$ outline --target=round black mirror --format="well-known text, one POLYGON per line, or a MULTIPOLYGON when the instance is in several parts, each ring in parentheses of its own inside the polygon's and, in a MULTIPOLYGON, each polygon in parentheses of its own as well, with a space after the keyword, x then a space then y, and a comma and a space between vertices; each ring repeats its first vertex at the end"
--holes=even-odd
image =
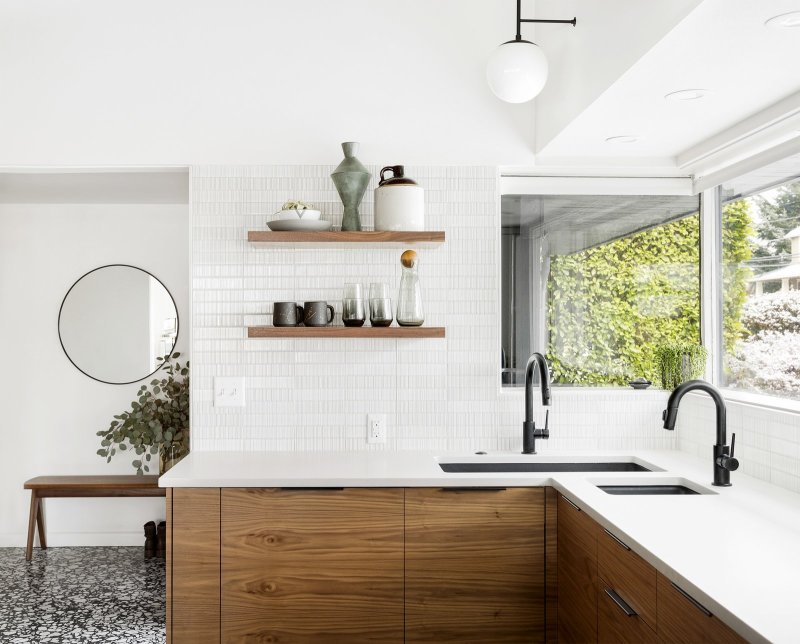
POLYGON ((60 341, 66 355, 76 368, 89 377, 108 384, 129 384, 143 379, 155 373, 162 365, 164 356, 171 354, 177 340, 179 326, 177 308, 170 293, 161 281, 145 270, 132 266, 119 264, 99 267, 85 274, 74 283, 65 296, 59 312, 58 327, 60 341))

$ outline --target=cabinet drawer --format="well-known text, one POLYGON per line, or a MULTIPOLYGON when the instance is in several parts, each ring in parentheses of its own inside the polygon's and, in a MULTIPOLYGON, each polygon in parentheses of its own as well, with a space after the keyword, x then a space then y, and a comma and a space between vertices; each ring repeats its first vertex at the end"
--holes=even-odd
POLYGON ((618 593, 628 605, 652 627, 656 627, 657 603, 656 598, 657 576, 656 570, 635 553, 626 545, 604 528, 598 531, 598 574, 609 588, 618 593))
POLYGON ((576 546, 595 559, 597 550, 596 543, 596 535, 599 525, 590 517, 578 507, 560 493, 557 512, 559 539, 561 534, 566 533, 572 536, 576 546))
POLYGON ((598 641, 602 644, 654 644, 658 641, 656 633, 645 622, 625 601, 603 582, 601 582, 598 603, 598 641))
POLYGON ((658 591, 658 633, 660 641, 665 643, 702 644, 742 644, 747 641, 742 638, 698 602, 680 590, 665 577, 659 574, 657 583, 658 591))

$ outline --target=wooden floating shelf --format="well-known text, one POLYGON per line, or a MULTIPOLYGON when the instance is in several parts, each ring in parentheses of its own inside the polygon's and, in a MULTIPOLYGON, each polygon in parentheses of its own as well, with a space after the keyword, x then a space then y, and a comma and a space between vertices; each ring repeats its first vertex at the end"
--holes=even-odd
POLYGON ((445 240, 445 231, 359 231, 283 232, 261 231, 248 231, 248 242, 263 246, 273 246, 277 244, 313 245, 322 243, 335 244, 373 244, 401 246, 412 244, 418 246, 434 247, 442 244, 445 240))
POLYGON ((445 327, 402 327, 398 326, 382 327, 373 327, 369 326, 357 327, 332 326, 324 327, 290 327, 254 326, 248 328, 248 338, 255 338, 445 338, 445 327))

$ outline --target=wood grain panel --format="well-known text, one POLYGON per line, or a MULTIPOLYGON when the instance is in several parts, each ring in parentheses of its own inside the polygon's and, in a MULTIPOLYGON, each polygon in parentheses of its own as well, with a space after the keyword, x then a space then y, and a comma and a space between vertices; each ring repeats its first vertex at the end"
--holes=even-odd
POLYGON ((413 642, 542 642, 545 636, 544 515, 544 488, 511 488, 500 491, 479 490, 457 491, 423 488, 406 490, 406 642, 413 642))
POLYGON ((444 327, 421 326, 417 327, 402 327, 398 326, 380 327, 365 326, 361 327, 328 326, 322 327, 307 327, 303 326, 295 327, 257 326, 248 328, 248 338, 285 338, 289 337, 322 338, 443 338, 447 335, 444 327))
POLYGON ((172 488, 172 545, 171 564, 172 572, 171 595, 167 602, 172 608, 171 620, 172 644, 220 644, 220 488, 172 488))
POLYGON ((598 555, 598 575, 629 604, 652 628, 656 628, 657 611, 656 600, 656 570, 637 554, 623 546, 602 528, 598 533, 597 541, 598 555))
POLYGON ((284 243, 296 244, 321 243, 370 244, 374 243, 389 244, 416 244, 428 246, 437 246, 445 241, 445 231, 295 231, 248 231, 248 242, 262 245, 284 243))
POLYGON ((352 488, 343 490, 227 489, 222 490, 222 632, 225 643, 286 642, 403 642, 403 489, 352 488))
POLYGON ((166 489, 166 513, 167 533, 166 556, 166 636, 167 644, 171 644, 172 640, 171 626, 172 612, 171 604, 172 594, 172 526, 172 488, 166 489))
POLYGON ((747 641, 720 620, 697 606, 678 591, 666 577, 658 573, 657 585, 658 619, 658 633, 659 641, 670 644, 743 644, 747 641))
POLYGON ((613 600, 605 591, 605 586, 601 583, 598 598, 598 643, 603 644, 655 644, 658 640, 656 633, 639 615, 628 616, 613 600))
POLYGON ((596 539, 599 526, 593 519, 565 497, 559 493, 558 510, 559 532, 564 531, 570 534, 575 542, 587 553, 596 557, 596 539))
POLYGON ((559 495, 557 514, 558 522, 558 636, 559 642, 587 643, 597 641, 598 597, 596 535, 599 528, 598 524, 559 495))
POLYGON ((545 639, 548 644, 555 644, 558 640, 558 551, 557 534, 558 530, 557 519, 558 494, 554 488, 547 486, 545 490, 545 558, 546 630, 545 639))

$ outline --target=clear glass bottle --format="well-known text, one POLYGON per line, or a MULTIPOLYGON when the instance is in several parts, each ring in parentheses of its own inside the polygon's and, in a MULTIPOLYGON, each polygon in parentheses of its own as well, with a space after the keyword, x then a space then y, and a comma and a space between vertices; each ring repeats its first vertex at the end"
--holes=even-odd
POLYGON ((412 250, 406 250, 401 257, 402 273, 398 298, 396 317, 398 324, 402 326, 421 326, 424 321, 423 307, 419 279, 417 271, 418 261, 418 254, 412 250))

